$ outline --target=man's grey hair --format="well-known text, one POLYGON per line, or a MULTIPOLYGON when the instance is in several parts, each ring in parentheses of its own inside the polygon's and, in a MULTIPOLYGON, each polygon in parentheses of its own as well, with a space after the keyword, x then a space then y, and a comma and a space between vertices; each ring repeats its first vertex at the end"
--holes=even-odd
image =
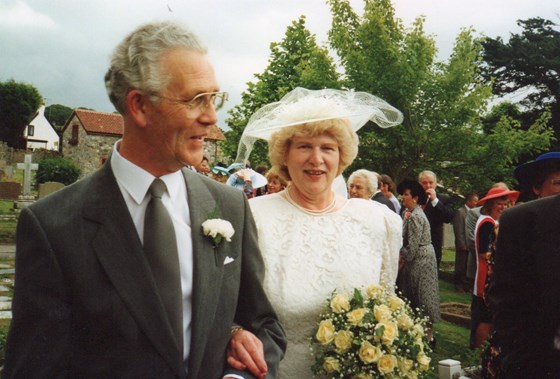
POLYGON ((429 176, 433 178, 435 183, 437 183, 437 177, 435 173, 431 171, 427 170, 423 170, 418 176, 418 181, 420 182, 423 177, 429 176))
POLYGON ((161 69, 160 65, 162 56, 168 51, 175 48, 182 48, 206 54, 208 49, 193 32, 183 26, 173 22, 161 22, 145 24, 132 32, 116 47, 111 58, 110 66, 105 76, 105 85, 109 98, 119 113, 125 115, 127 111, 126 98, 131 89, 137 89, 148 94, 158 93, 167 87, 170 78, 161 69))

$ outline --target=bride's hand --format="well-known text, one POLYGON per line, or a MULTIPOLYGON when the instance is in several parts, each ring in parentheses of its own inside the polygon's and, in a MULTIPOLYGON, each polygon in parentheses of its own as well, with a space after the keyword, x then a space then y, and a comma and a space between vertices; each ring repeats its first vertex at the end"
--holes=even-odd
POLYGON ((229 344, 227 352, 227 363, 233 368, 239 370, 249 370, 251 373, 259 378, 264 378, 268 369, 264 357, 264 352, 262 342, 253 334, 246 330, 240 329, 233 332, 229 344))

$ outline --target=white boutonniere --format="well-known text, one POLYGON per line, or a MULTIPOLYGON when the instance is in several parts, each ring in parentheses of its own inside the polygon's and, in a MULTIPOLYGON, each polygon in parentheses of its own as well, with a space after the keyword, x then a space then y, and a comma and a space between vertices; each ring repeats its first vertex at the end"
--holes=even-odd
POLYGON ((212 240, 214 247, 217 247, 222 241, 223 238, 229 243, 235 232, 232 225, 229 221, 217 218, 213 219, 209 219, 202 223, 203 233, 205 236, 209 236, 212 240))

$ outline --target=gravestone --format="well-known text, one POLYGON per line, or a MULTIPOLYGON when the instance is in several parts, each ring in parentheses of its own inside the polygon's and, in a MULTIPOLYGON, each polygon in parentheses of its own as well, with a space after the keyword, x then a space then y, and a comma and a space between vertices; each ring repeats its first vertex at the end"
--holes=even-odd
POLYGON ((5 174, 5 179, 8 180, 12 180, 13 178, 13 166, 9 165, 10 166, 6 166, 3 170, 5 174))
POLYGON ((38 198, 41 199, 48 195, 57 191, 61 189, 65 186, 63 183, 57 182, 47 182, 39 184, 38 198))
POLYGON ((24 163, 17 163, 17 169, 24 170, 23 183, 23 191, 22 196, 31 196, 31 174, 32 170, 38 170, 38 164, 32 162, 32 154, 25 154, 24 163))
POLYGON ((0 199, 11 200, 17 200, 19 197, 21 193, 21 184, 16 182, 0 182, 0 199))

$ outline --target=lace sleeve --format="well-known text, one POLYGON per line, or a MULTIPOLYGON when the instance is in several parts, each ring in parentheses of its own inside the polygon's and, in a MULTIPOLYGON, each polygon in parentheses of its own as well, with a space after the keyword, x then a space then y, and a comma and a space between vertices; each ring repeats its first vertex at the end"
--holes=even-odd
POLYGON ((396 281, 398 270, 399 255, 402 244, 402 219, 394 212, 387 209, 385 213, 385 224, 387 232, 383 250, 383 257, 381 271, 381 278, 388 283, 394 284, 396 281))

